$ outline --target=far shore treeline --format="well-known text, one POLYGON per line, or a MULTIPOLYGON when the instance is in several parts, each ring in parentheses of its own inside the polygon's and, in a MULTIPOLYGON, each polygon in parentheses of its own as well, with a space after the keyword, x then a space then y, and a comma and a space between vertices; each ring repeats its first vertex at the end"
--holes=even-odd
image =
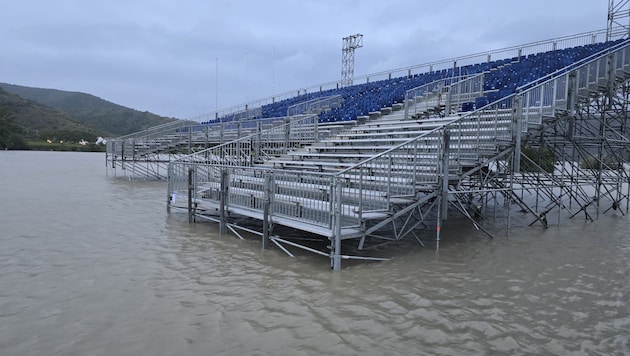
POLYGON ((136 132, 174 120, 174 118, 163 117, 147 112, 142 112, 112 103, 89 94, 51 89, 43 89, 0 83, 0 150, 94 151, 99 152, 105 150, 105 145, 96 143, 99 137, 112 138, 136 132))

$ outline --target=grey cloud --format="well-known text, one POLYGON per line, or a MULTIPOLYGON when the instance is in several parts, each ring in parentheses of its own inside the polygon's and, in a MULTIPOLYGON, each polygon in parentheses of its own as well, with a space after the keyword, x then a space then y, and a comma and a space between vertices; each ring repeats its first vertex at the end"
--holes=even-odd
POLYGON ((284 0, 257 2, 237 0, 213 1, 189 0, 178 2, 164 0, 110 1, 105 2, 24 0, 5 8, 0 28, 4 36, 3 50, 0 54, 0 80, 17 84, 86 92, 123 105, 164 115, 185 118, 214 110, 217 102, 220 108, 229 107, 243 102, 339 79, 341 71, 341 38, 356 33, 364 33, 364 47, 355 52, 355 76, 539 40, 600 29, 606 27, 606 3, 582 0, 511 2, 495 0, 429 2, 409 0, 379 1, 300 1, 284 0))

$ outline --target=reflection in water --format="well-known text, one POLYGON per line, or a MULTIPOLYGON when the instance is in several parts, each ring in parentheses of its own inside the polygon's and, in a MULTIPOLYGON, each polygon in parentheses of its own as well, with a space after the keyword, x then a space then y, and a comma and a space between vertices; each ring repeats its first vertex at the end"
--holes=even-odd
POLYGON ((91 154, 1 152, 0 159, 1 185, 13 187, 5 194, 0 219, 0 355, 117 355, 352 354, 626 354, 630 352, 630 257, 629 219, 618 212, 604 215, 595 223, 567 219, 560 228, 517 227, 508 236, 504 230, 493 231, 494 241, 463 223, 446 225, 439 255, 428 245, 424 249, 411 239, 381 251, 394 259, 384 262, 345 262, 342 273, 331 273, 328 259, 304 253, 290 259, 277 249, 261 250, 259 240, 217 235, 217 226, 206 223, 188 224, 185 216, 165 214, 165 183, 130 182, 104 178, 103 156, 91 154))

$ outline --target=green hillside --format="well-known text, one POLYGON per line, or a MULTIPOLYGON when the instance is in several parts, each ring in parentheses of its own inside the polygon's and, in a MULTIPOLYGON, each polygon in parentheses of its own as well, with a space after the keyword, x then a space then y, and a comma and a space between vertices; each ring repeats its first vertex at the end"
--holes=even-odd
POLYGON ((107 137, 115 137, 141 131, 147 128, 175 120, 171 118, 162 117, 148 112, 142 112, 109 102, 89 94, 51 89, 34 88, 0 83, 0 149, 43 149, 76 150, 103 150, 95 145, 91 147, 80 146, 79 141, 95 142, 98 136, 107 137))
POLYGON ((176 119, 163 117, 147 112, 142 112, 109 102, 89 94, 51 89, 34 88, 4 83, 0 83, 0 87, 6 91, 27 100, 38 103, 68 115, 68 120, 97 132, 102 136, 114 137, 128 134, 171 121, 176 119))
POLYGON ((26 148, 17 146, 25 146, 22 142, 27 140, 32 141, 61 140, 77 142, 82 139, 90 141, 94 140, 99 136, 107 135, 106 131, 85 124, 70 114, 41 104, 4 91, 0 87, 0 120, 4 138, 0 143, 0 148, 26 148), (17 137, 20 144, 16 145, 14 141, 17 137))

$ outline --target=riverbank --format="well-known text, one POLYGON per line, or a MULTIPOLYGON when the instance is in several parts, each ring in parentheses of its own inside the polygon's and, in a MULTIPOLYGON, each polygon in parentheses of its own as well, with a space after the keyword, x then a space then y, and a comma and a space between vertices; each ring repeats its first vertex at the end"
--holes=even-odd
POLYGON ((83 145, 76 143, 49 143, 45 141, 26 141, 26 147, 17 147, 13 149, 16 150, 44 151, 57 151, 80 152, 106 152, 106 146, 99 144, 100 145, 89 143, 91 144, 83 145))

